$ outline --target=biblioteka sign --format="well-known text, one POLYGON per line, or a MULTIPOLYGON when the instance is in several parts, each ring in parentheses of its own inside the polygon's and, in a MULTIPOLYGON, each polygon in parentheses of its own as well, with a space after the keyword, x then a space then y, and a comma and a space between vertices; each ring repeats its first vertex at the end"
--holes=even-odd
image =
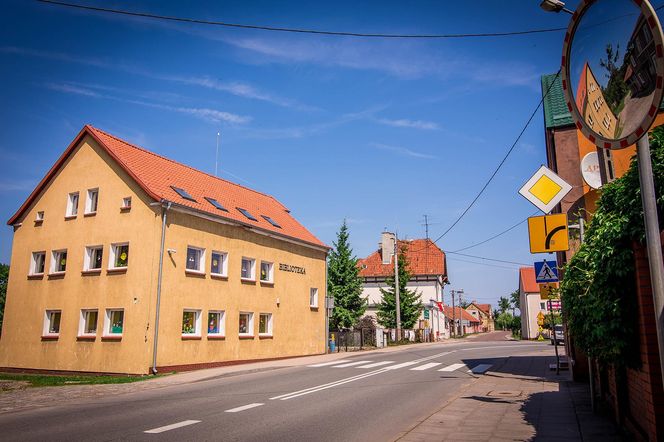
POLYGON ((300 267, 287 264, 280 263, 279 266, 279 270, 282 271, 296 273, 304 275, 306 274, 306 270, 304 267, 300 267))

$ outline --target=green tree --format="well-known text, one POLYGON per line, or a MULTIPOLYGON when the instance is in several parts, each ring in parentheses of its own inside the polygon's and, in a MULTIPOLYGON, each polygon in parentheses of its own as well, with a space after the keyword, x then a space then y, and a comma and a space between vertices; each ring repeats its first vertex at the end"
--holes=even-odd
POLYGON ((504 311, 497 316, 495 321, 497 326, 498 327, 503 330, 511 329, 513 320, 513 316, 508 312, 504 311))
POLYGON ((516 309, 520 309, 520 291, 517 289, 510 294, 510 300, 513 312, 513 316, 515 316, 515 311, 516 309))
MULTIPOLYGON (((423 309, 423 305, 417 292, 406 288, 408 282, 410 278, 410 274, 408 266, 408 261, 406 257, 406 248, 405 246, 398 252, 399 279, 400 311, 401 325, 402 329, 408 329, 413 328, 423 309)), ((378 321, 381 325, 387 328, 396 328, 396 308, 395 285, 394 276, 386 279, 387 289, 381 289, 382 299, 377 313, 378 321)))
POLYGON ((362 297, 362 280, 359 274, 360 270, 357 265, 357 259, 354 255, 349 243, 349 235, 345 219, 337 235, 337 239, 334 244, 334 248, 330 253, 328 261, 328 295, 334 298, 335 305, 330 322, 330 329, 335 330, 352 327, 366 311, 366 302, 362 297))
POLYGON ((498 305, 500 309, 501 313, 505 313, 510 307, 510 301, 507 299, 509 298, 503 297, 501 296, 499 299, 498 305))
POLYGON ((4 264, 0 264, 0 333, 1 333, 4 315, 4 310, 6 298, 7 285, 9 276, 9 265, 4 264))

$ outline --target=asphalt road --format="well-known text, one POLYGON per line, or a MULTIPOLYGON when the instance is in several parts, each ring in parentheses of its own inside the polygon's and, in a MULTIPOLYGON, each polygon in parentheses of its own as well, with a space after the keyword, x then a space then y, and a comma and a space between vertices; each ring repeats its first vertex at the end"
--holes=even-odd
POLYGON ((374 441, 391 440, 434 412, 483 372, 500 367, 510 355, 524 355, 541 350, 547 344, 526 342, 465 340, 460 343, 410 347, 396 352, 348 354, 344 359, 319 365, 279 368, 266 371, 225 376, 192 383, 73 403, 53 404, 47 407, 0 415, 0 432, 3 441, 140 440, 180 441, 195 440, 289 441, 294 440, 374 441))

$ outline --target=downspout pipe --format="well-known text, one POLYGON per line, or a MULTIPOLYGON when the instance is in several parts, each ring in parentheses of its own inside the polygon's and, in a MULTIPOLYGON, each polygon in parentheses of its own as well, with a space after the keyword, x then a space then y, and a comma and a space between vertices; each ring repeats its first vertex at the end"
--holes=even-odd
POLYGON ((152 372, 155 376, 158 372, 157 367, 158 331, 159 329, 160 307, 161 291, 162 287, 163 265, 167 214, 168 210, 172 207, 169 201, 165 206, 162 200, 162 223, 161 238, 158 275, 157 288, 157 293, 154 330, 153 350, 152 372))

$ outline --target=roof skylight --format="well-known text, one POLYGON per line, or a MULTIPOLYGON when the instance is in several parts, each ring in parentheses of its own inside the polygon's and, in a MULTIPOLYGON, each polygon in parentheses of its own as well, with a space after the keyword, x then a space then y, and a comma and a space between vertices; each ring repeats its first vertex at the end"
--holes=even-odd
POLYGON ((282 227, 278 224, 278 223, 268 216, 264 215, 261 215, 262 217, 275 227, 280 228, 282 227))
POLYGON ((228 210, 216 200, 210 197, 204 197, 208 202, 216 208, 222 211, 228 212, 228 210))
POLYGON ((173 186, 169 186, 184 199, 196 202, 196 201, 186 190, 173 186))
POLYGON ((245 217, 253 221, 258 221, 254 216, 245 209, 237 207, 237 210, 241 212, 245 217))

